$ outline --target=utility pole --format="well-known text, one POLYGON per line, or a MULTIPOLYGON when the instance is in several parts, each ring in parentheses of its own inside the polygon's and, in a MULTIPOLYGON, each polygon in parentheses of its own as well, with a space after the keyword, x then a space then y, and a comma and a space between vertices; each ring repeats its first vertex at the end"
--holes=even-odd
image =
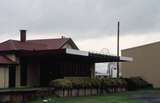
POLYGON ((120 22, 118 20, 117 29, 117 55, 118 59, 117 64, 117 78, 119 78, 119 36, 120 28, 119 30, 120 26, 120 22))

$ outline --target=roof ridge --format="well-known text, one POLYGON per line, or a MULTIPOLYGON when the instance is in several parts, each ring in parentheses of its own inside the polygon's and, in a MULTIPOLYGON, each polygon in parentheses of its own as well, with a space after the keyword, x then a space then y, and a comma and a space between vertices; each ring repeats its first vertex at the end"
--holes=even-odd
POLYGON ((14 42, 18 42, 18 40, 9 39, 7 40, 0 43, 0 44, 5 45, 6 43, 10 43, 8 44, 11 45, 11 46, 15 51, 16 47, 14 42))
MULTIPOLYGON (((72 40, 71 38, 53 38, 51 39, 43 39, 27 40, 26 42, 22 42, 17 40, 14 40, 10 39, 4 42, 0 43, 0 51, 7 50, 5 51, 14 50, 22 50, 20 49, 29 50, 33 50, 31 49, 39 50, 43 50, 54 49, 58 49, 62 48, 62 46, 68 43, 68 42, 72 44, 72 41, 74 43, 72 40)), ((74 45, 76 44, 73 44, 73 46, 74 45)))
POLYGON ((66 44, 64 43, 70 42, 74 45, 72 46, 75 46, 75 48, 79 49, 72 39, 70 38, 62 44, 59 48, 61 48, 66 44))
POLYGON ((143 44, 136 46, 131 47, 123 49, 122 50, 122 51, 125 50, 133 49, 142 47, 147 46, 158 44, 160 43, 160 41, 155 41, 157 42, 154 42, 143 44))
POLYGON ((65 39, 71 39, 69 38, 50 38, 46 39, 39 39, 27 40, 28 41, 33 41, 46 40, 52 40, 65 39))
MULTIPOLYGON (((70 40, 72 39, 70 38, 69 38, 60 46, 58 47, 61 48, 70 40)), ((62 37, 62 39, 63 39, 63 38, 62 37)))

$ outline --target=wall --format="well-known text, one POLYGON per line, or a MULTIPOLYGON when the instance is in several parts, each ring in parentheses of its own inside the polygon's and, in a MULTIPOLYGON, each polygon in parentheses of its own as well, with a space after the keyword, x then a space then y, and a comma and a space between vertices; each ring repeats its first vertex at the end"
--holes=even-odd
POLYGON ((160 43, 153 43, 155 44, 151 44, 143 46, 133 48, 124 50, 122 50, 122 56, 134 57, 132 62, 128 62, 122 63, 122 69, 121 67, 122 72, 122 76, 124 77, 128 77, 139 76, 146 80, 154 85, 154 87, 160 87, 160 69, 160 43))
MULTIPOLYGON (((85 67, 86 64, 86 67, 85 69, 91 69, 89 71, 90 73, 86 75, 80 75, 82 76, 78 75, 74 75, 73 73, 73 76, 64 76, 64 78, 88 78, 89 77, 94 78, 95 76, 95 64, 94 63, 90 63, 88 67, 86 63, 85 65, 84 63, 84 67, 85 67)), ((72 64, 76 67, 78 67, 77 64, 72 64)), ((76 69, 78 68, 75 68, 74 68, 76 72, 77 70, 76 69)), ((84 69, 84 68, 79 68, 80 69, 84 69)), ((65 69, 65 68, 64 67, 64 69, 65 69)), ((79 72, 80 72, 80 71, 79 70, 79 72)), ((87 72, 87 71, 86 70, 86 72, 87 72)))
MULTIPOLYGON (((16 82, 15 80, 16 84, 15 82, 16 87, 20 87, 21 86, 20 81, 20 76, 21 78, 20 73, 20 65, 18 65, 20 64, 16 65, 16 82)), ((18 63, 19 63, 19 58, 15 56, 17 55, 14 54, 10 54, 6 55, 6 56, 13 61, 14 61, 18 63)))
POLYGON ((32 64, 28 64, 27 69, 27 86, 32 87, 36 87, 40 85, 40 65, 38 63, 34 63, 34 61, 32 64))
POLYGON ((6 55, 6 56, 13 61, 18 62, 19 62, 18 58, 13 54, 10 54, 6 55))
POLYGON ((96 77, 95 76, 95 63, 91 63, 90 65, 91 77, 92 78, 96 77))
POLYGON ((21 83, 20 85, 20 76, 21 78, 20 73, 21 73, 20 70, 20 65, 17 65, 16 68, 16 82, 15 80, 16 84, 15 82, 16 86, 16 87, 20 87, 21 83))
POLYGON ((65 44, 62 48, 66 48, 73 49, 73 47, 68 43, 69 44, 65 44))
POLYGON ((9 70, 8 66, 0 66, 0 88, 8 88, 9 84, 9 70))

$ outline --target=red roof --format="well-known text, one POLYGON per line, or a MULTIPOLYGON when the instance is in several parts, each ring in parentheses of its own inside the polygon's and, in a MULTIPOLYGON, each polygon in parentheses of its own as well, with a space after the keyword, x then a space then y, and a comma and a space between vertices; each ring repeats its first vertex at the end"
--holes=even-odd
POLYGON ((5 56, 0 56, 0 64, 16 64, 16 62, 12 61, 12 60, 5 56))
MULTIPOLYGON (((4 42, 0 43, 0 51, 7 51, 16 50, 14 51, 23 50, 48 50, 59 49, 63 47, 63 45, 64 45, 68 42, 73 42, 72 39, 68 38, 60 38, 56 39, 48 39, 32 40, 27 40, 26 42, 22 42, 17 40, 8 40, 4 42)), ((78 48, 74 43, 72 44, 77 48, 78 48)))

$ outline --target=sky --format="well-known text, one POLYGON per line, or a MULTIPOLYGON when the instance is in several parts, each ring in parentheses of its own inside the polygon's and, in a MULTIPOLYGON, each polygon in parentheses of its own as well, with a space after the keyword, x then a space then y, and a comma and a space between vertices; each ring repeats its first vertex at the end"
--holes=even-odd
POLYGON ((72 38, 81 50, 96 51, 100 52, 103 50, 109 51, 111 55, 112 54, 116 54, 116 42, 117 22, 120 21, 120 49, 123 49, 137 46, 153 42, 160 41, 160 5, 159 7, 160 1, 158 0, 0 0, 0 41, 2 42, 8 39, 19 39, 19 29, 27 29, 27 39, 35 39, 52 38, 59 37, 63 36, 72 38))
POLYGON ((27 39, 46 38, 52 38, 64 36, 73 38, 81 50, 101 51, 103 48, 107 48, 112 54, 116 54, 116 39, 117 25, 117 21, 120 21, 120 48, 122 49, 140 45, 160 40, 159 31, 160 33, 160 21, 159 23, 160 15, 160 11, 159 0, 0 0, 0 36, 1 36, 0 40, 4 41, 10 38, 19 39, 19 30, 24 29, 28 30, 27 39))
POLYGON ((110 51, 111 54, 116 54, 116 39, 117 25, 117 21, 120 21, 120 49, 124 49, 148 43, 158 41, 160 40, 159 31, 160 33, 160 21, 159 23, 160 15, 160 11, 159 0, 0 0, 0 41, 4 41, 8 39, 19 39, 19 30, 24 29, 28 30, 27 39, 46 38, 52 38, 64 36, 71 37, 82 50, 96 51, 100 51, 104 48, 110 51))

